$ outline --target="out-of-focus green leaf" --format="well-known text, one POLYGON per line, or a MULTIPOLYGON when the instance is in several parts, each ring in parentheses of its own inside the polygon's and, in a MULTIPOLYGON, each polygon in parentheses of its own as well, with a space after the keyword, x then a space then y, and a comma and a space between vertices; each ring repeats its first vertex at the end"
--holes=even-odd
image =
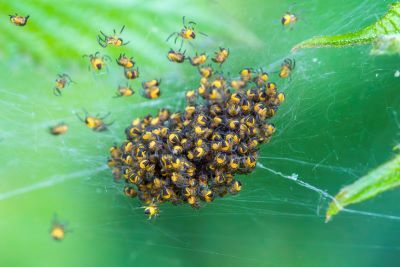
POLYGON ((337 47, 342 47, 346 46, 359 45, 369 44, 375 41, 378 37, 383 35, 400 33, 400 2, 398 1, 391 5, 389 10, 383 17, 373 24, 367 27, 357 31, 333 36, 326 36, 314 37, 310 39, 304 41, 296 45, 292 49, 292 51, 305 48, 337 47))
POLYGON ((179 47, 179 43, 165 42, 168 35, 181 29, 183 15, 197 23, 196 29, 210 36, 214 36, 215 27, 223 27, 224 31, 219 35, 219 39, 205 38, 197 40, 196 46, 203 41, 203 46, 217 49, 221 41, 229 41, 237 37, 251 47, 260 45, 260 40, 253 34, 227 14, 219 14, 216 9, 214 14, 207 14, 208 6, 207 1, 202 0, 190 5, 182 4, 182 1, 171 0, 167 3, 150 1, 126 1, 122 0, 108 1, 99 5, 98 1, 88 0, 71 3, 71 1, 59 1, 55 6, 53 1, 45 0, 37 0, 33 1, 0 1, 0 9, 4 15, 11 14, 30 15, 29 21, 25 27, 17 27, 6 21, 0 24, 2 47, 0 53, 0 60, 9 59, 11 55, 23 55, 31 59, 42 67, 53 69, 56 66, 68 64, 81 67, 88 63, 82 59, 82 54, 90 54, 98 51, 106 53, 113 57, 117 57, 119 53, 124 52, 134 57, 139 64, 145 63, 150 67, 161 67, 167 69, 169 65, 169 60, 161 64, 159 58, 165 58, 166 54, 170 47, 175 48, 179 47), (125 24, 125 29, 121 36, 124 41, 130 41, 129 45, 115 49, 111 46, 104 49, 97 43, 96 37, 101 29, 105 34, 111 34, 113 29, 119 30, 125 24), (175 5, 181 5, 180 11, 170 8, 175 5), (132 10, 139 15, 132 15, 132 10), (169 16, 161 16, 167 12, 169 16))
POLYGON ((368 174, 362 177, 352 184, 341 189, 329 206, 326 215, 326 221, 328 221, 341 210, 348 205, 364 201, 390 189, 400 186, 400 154, 393 159, 375 169, 368 174))

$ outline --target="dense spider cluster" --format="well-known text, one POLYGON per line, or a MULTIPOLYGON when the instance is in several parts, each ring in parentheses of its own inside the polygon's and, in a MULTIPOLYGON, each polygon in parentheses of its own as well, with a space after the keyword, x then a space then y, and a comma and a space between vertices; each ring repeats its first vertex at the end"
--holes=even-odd
POLYGON ((209 65, 207 71, 198 70, 201 76, 199 89, 186 92, 186 106, 184 112, 171 112, 166 109, 160 109, 157 116, 148 115, 142 119, 135 119, 126 130, 127 140, 119 147, 111 147, 109 165, 113 170, 114 178, 119 180, 123 177, 126 183, 125 194, 132 197, 138 196, 141 202, 146 205, 145 213, 151 216, 158 214, 158 203, 169 202, 174 204, 187 203, 196 208, 200 208, 200 201, 211 202, 216 197, 224 197, 227 193, 236 194, 241 190, 241 182, 235 179, 235 174, 247 174, 253 171, 257 161, 259 145, 268 142, 276 128, 267 121, 275 114, 278 107, 284 100, 284 93, 278 93, 275 83, 268 82, 268 76, 264 73, 254 73, 249 69, 242 73, 239 80, 228 80, 223 74, 215 74, 209 65), (236 86, 240 80, 240 86, 236 86))

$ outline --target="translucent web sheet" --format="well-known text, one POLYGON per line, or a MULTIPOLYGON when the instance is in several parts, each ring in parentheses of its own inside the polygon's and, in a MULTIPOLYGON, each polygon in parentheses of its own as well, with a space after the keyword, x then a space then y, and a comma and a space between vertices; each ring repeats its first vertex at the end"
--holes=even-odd
MULTIPOLYGON (((270 143, 262 146, 256 170, 250 175, 240 177, 243 186, 241 194, 218 199, 199 210, 184 206, 162 205, 160 217, 148 221, 137 199, 129 199, 122 195, 122 184, 115 184, 106 165, 109 147, 115 143, 121 143, 124 137, 123 131, 133 118, 155 113, 159 107, 182 110, 184 90, 194 88, 198 79, 197 71, 188 66, 173 66, 157 62, 171 46, 161 41, 165 30, 152 15, 169 11, 179 20, 181 15, 174 11, 179 2, 161 6, 151 3, 142 10, 149 13, 143 20, 129 19, 141 29, 150 24, 148 33, 136 37, 134 27, 127 27, 126 39, 141 39, 130 52, 144 62, 147 49, 153 51, 141 69, 145 79, 162 77, 162 97, 152 101, 142 99, 138 92, 130 99, 112 99, 117 84, 125 82, 119 69, 113 64, 107 74, 97 76, 87 72, 80 56, 98 47, 86 44, 96 39, 92 35, 85 40, 81 49, 72 42, 67 44, 79 63, 66 69, 78 83, 67 88, 61 98, 55 98, 51 91, 55 73, 64 71, 64 65, 56 63, 50 76, 47 68, 28 56, 1 52, 0 111, 0 146, 1 154, 0 181, 1 233, 13 246, 18 240, 54 252, 54 243, 50 242, 47 231, 54 213, 68 221, 71 231, 61 245, 75 247, 76 256, 65 262, 65 266, 79 262, 78 257, 97 258, 99 266, 138 261, 144 265, 157 264, 181 266, 188 264, 210 266, 214 264, 290 266, 300 258, 309 266, 333 265, 350 266, 372 266, 384 254, 389 262, 398 259, 399 243, 399 229, 398 192, 394 191, 368 202, 347 208, 329 224, 323 224, 327 205, 339 189, 391 157, 390 148, 399 141, 399 79, 394 76, 399 67, 397 58, 370 58, 368 46, 341 50, 308 50, 292 56, 287 51, 298 41, 317 34, 331 34, 353 30, 366 25, 385 12, 388 1, 328 1, 325 5, 316 0, 296 6, 300 19, 294 30, 282 30, 276 19, 268 18, 266 22, 260 19, 271 8, 271 14, 282 14, 290 4, 261 8, 262 0, 245 9, 240 5, 229 7, 229 2, 221 1, 202 7, 200 15, 196 16, 198 10, 190 6, 186 14, 206 23, 208 7, 216 14, 217 8, 227 9, 224 18, 233 24, 227 30, 228 42, 215 37, 219 29, 206 28, 211 40, 206 40, 201 48, 210 53, 218 46, 229 46, 233 55, 223 72, 237 73, 243 67, 263 67, 286 95, 286 100, 274 120, 277 130, 270 143), (83 106, 93 114, 110 112, 116 121, 106 133, 93 133, 77 120, 75 113, 80 112, 83 106), (295 57, 297 65, 292 77, 285 81, 277 79, 276 71, 286 57, 295 57), (71 129, 65 136, 53 137, 48 134, 47 128, 61 121, 68 123, 71 129), (17 238, 8 233, 17 226, 23 228, 17 238), (31 233, 32 237, 28 241, 22 237, 31 233), (202 264, 192 258, 199 256, 202 264), (235 35, 234 26, 240 25, 235 35), (88 249, 94 243, 97 249, 88 249), (17 59, 18 67, 13 64, 17 59)), ((35 251, 24 255, 38 265, 47 263, 38 259, 42 252, 35 251)), ((110 30, 116 23, 107 15, 100 25, 110 30)), ((11 263, 13 255, 3 244, 0 254, 11 263)), ((110 3, 110 10, 120 10, 126 7, 124 2, 110 3)), ((36 7, 32 7, 32 15, 41 16, 40 5, 49 5, 45 0, 36 7)), ((223 20, 213 16, 211 21, 223 29, 223 20)), ((57 19, 43 27, 53 33, 57 19)), ((65 16, 73 16, 74 7, 65 8, 65 16)), ((170 18, 164 26, 172 29, 176 25, 170 18)), ((54 255, 66 258, 67 251, 56 251, 54 255)), ((35 42, 36 35, 31 33, 28 40, 35 42)), ((79 34, 71 29, 71 38, 79 34)), ((23 4, 14 4, 22 10, 23 4)), ((139 82, 133 85, 139 91, 139 82)), ((85 5, 94 7, 89 0, 85 5)))

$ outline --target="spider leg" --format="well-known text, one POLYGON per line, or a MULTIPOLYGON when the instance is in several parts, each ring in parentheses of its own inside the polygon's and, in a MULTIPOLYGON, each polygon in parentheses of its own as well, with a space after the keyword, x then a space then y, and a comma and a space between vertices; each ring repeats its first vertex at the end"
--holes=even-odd
POLYGON ((98 41, 99 45, 103 47, 104 48, 108 47, 107 46, 107 45, 105 41, 106 40, 101 39, 99 35, 98 37, 98 41))
POLYGON ((180 49, 178 50, 182 49, 184 41, 183 38, 181 42, 180 49))
POLYGON ((55 96, 61 96, 62 95, 61 91, 57 88, 54 88, 53 93, 55 96))
POLYGON ((124 31, 125 25, 123 25, 123 27, 121 29, 120 34, 124 31))
POLYGON ((115 121, 115 120, 112 121, 106 124, 107 127, 111 126, 115 121))
POLYGON ((77 84, 76 83, 76 82, 72 80, 72 79, 68 74, 64 74, 67 80, 68 84, 73 83, 77 84))
POLYGON ((99 114, 96 116, 97 117, 98 116, 99 120, 100 119, 103 120, 109 116, 110 114, 111 116, 111 112, 109 112, 102 117, 99 116, 98 115, 99 115, 99 114))
POLYGON ((104 34, 100 29, 100 33, 106 38, 107 36, 108 35, 104 34))
POLYGON ((178 32, 172 32, 174 33, 170 34, 166 40, 168 42, 171 37, 176 34, 178 34, 178 32))
POLYGON ((103 42, 106 40, 104 36, 104 38, 99 35, 98 34, 97 39, 102 41, 103 42))
POLYGON ((130 43, 130 41, 124 43, 123 41, 122 46, 126 45, 130 43))
POLYGON ((185 20, 185 16, 183 16, 182 19, 182 25, 185 26, 186 25, 185 20))
POLYGON ((70 81, 72 81, 71 77, 67 74, 63 73, 65 74, 62 74, 62 77, 64 77, 68 79, 70 81))
POLYGON ((106 59, 109 61, 111 61, 112 60, 110 56, 106 55, 104 55, 103 58, 103 60, 106 59))
POLYGON ((200 34, 204 36, 208 37, 208 35, 202 32, 197 32, 200 34))
POLYGON ((293 65, 292 69, 294 69, 296 65, 296 62, 294 58, 293 61, 293 65))
POLYGON ((80 117, 78 113, 75 113, 75 114, 80 121, 85 123, 85 120, 80 117))
POLYGON ((89 116, 89 112, 84 108, 82 108, 83 111, 85 115, 85 117, 88 117, 89 116))

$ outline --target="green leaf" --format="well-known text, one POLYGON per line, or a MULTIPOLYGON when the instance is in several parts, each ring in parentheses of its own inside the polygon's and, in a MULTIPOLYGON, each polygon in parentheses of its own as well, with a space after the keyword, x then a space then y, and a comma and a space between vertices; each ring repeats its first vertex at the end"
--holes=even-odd
POLYGON ((352 184, 341 189, 329 206, 326 215, 326 221, 329 221, 333 215, 335 215, 348 205, 364 201, 390 189, 400 186, 400 155, 397 155, 395 158, 375 169, 352 184))
POLYGON ((296 45, 292 48, 292 52, 293 52, 299 49, 308 48, 336 47, 341 47, 348 46, 369 44, 375 41, 379 36, 383 35, 400 33, 400 2, 398 1, 391 5, 389 11, 380 19, 375 23, 363 29, 353 32, 332 36, 328 36, 314 37, 310 39, 304 41, 296 45))

